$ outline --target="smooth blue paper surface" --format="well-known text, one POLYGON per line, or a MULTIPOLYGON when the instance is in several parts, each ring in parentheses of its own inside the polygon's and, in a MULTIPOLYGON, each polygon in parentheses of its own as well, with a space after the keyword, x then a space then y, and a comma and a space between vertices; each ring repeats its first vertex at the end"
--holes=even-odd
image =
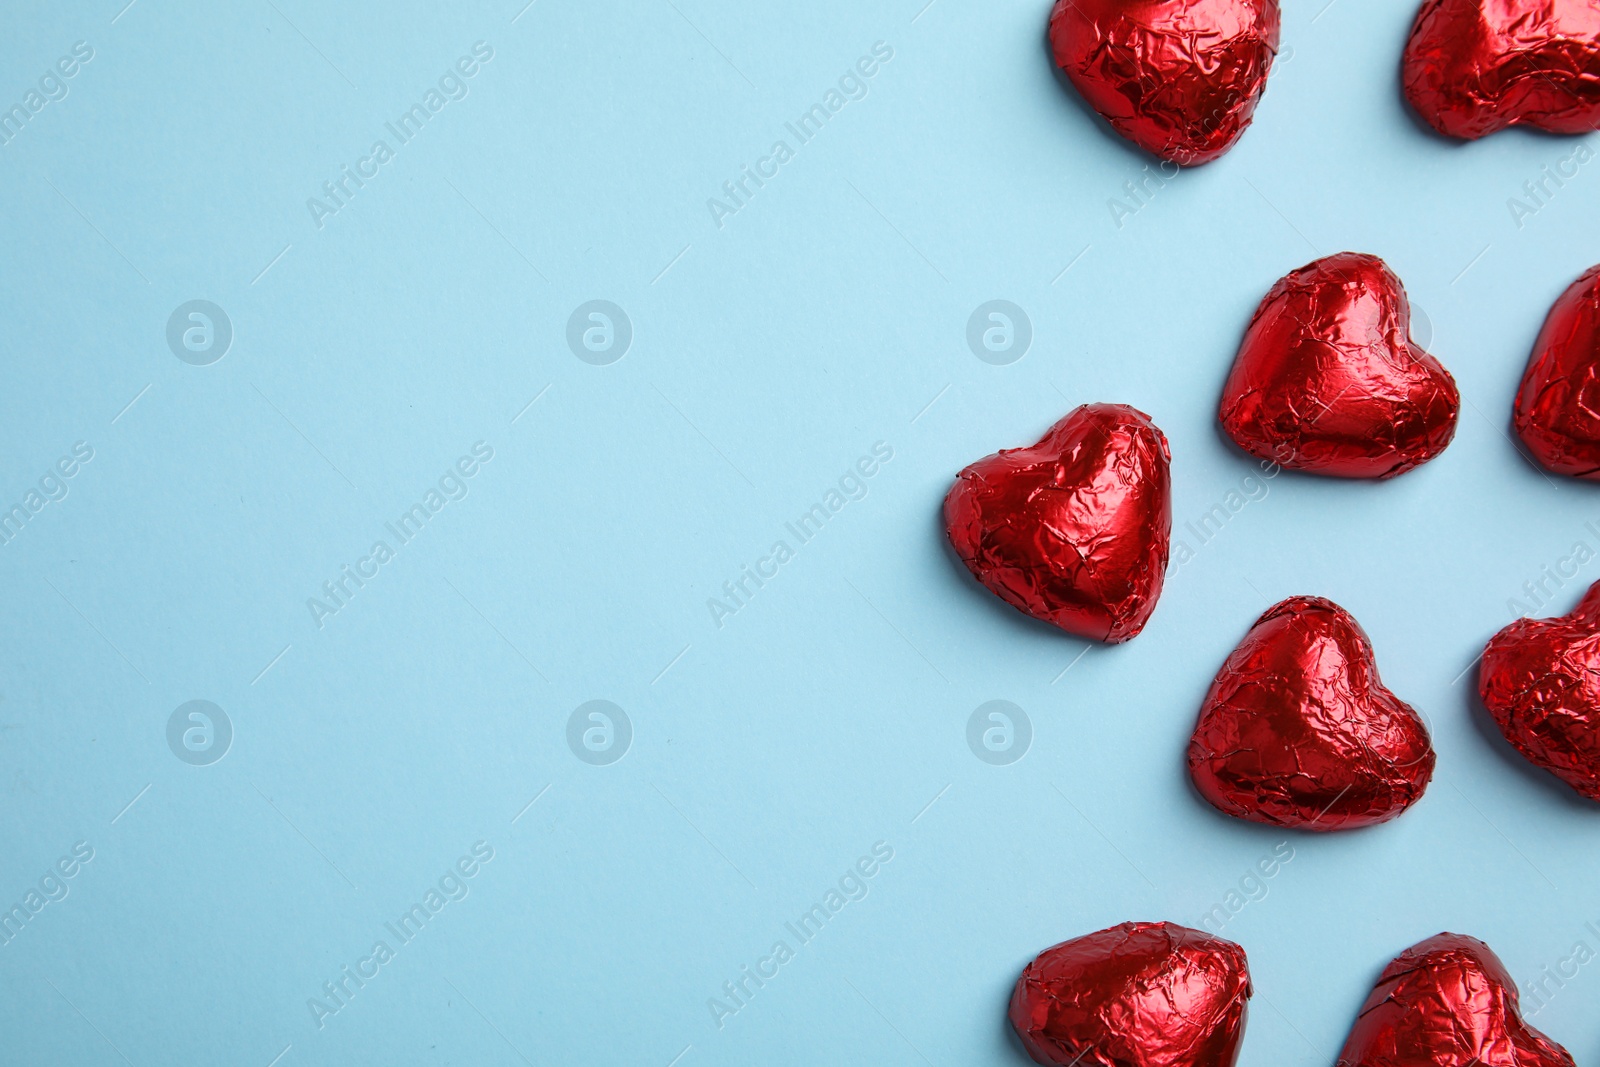
POLYGON ((115 0, 14 11, 0 50, 0 106, 18 105, 1 147, 0 508, 22 507, 0 546, 0 905, 23 907, 0 948, 0 1015, 8 1063, 1020 1064, 1003 1009, 1020 966, 1053 942, 1136 917, 1210 926, 1248 949, 1256 990, 1241 1065, 1330 1064, 1380 967, 1407 945, 1446 928, 1486 939, 1522 984, 1534 1022, 1585 1062, 1600 1054, 1600 964, 1595 874, 1600 815, 1508 752, 1473 698, 1473 657, 1514 614, 1564 612, 1600 573, 1600 501, 1591 487, 1539 474, 1507 438, 1511 398, 1546 308, 1600 253, 1593 141, 1507 132, 1461 145, 1425 133, 1398 95, 1398 59, 1413 10, 1375 0, 1287 3, 1281 54, 1252 129, 1226 158, 1174 178, 1113 136, 1055 79, 1043 42, 1048 2, 739 5, 718 0, 206 4, 115 0), (1426 797, 1398 822, 1358 834, 1287 836, 1219 816, 1195 796, 1183 750, 1213 671, 1262 609, 1299 592, 1335 598, 1370 632, 1386 682, 1428 717, 1440 764, 1426 797), (1121 648, 1090 647, 1016 615, 970 581, 944 546, 938 506, 956 470, 992 450, 1029 443, 1073 405, 1128 402, 1150 413, 1172 441, 1177 542, 1187 549, 1145 634, 1121 648), (1423 340, 1458 377, 1464 400, 1457 440, 1435 463, 1381 486, 1263 473, 1216 430, 1217 396, 1248 316, 1275 278, 1342 248, 1381 254, 1406 282, 1423 340))

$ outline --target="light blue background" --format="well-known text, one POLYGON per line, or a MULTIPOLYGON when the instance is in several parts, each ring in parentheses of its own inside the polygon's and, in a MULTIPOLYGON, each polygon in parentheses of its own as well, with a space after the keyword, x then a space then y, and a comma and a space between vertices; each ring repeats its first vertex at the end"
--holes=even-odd
MULTIPOLYGON (((1107 204, 1151 162, 1105 131, 1056 81, 1042 44, 1049 0, 745 5, 722 0, 547 0, 465 4, 116 1, 15 10, 0 48, 0 103, 14 103, 78 40, 96 55, 0 154, 4 379, 0 394, 0 500, 9 507, 79 439, 96 455, 0 554, 0 900, 9 905, 80 839, 96 856, 0 955, 0 1024, 9 1063, 348 1063, 1019 1064, 1003 1011, 1018 968, 1047 944, 1134 917, 1198 923, 1284 836, 1217 815, 1194 796, 1181 767, 1185 742, 1214 669, 1262 608, 1291 593, 1334 597, 1370 631, 1386 681, 1431 721, 1440 769, 1426 797, 1400 821, 1362 833, 1291 839, 1295 858, 1222 931, 1248 949, 1256 989, 1242 1065, 1330 1064, 1377 972, 1400 949, 1443 928, 1484 937, 1525 984, 1593 935, 1600 815, 1508 754, 1459 678, 1523 589, 1600 525, 1594 488, 1539 475, 1506 438, 1511 398, 1545 309, 1600 253, 1600 163, 1590 163, 1519 229, 1506 202, 1579 142, 1511 131, 1465 146, 1427 135, 1402 107, 1396 64, 1413 9, 1379 0, 1288 0, 1281 57, 1252 129, 1226 158, 1173 180, 1118 228, 1107 204), (1341 248, 1382 254, 1403 279, 1465 397, 1457 440, 1438 461, 1387 485, 1280 476, 1174 574, 1147 632, 1126 647, 1089 647, 1006 610, 962 574, 944 546, 937 508, 955 471, 994 449, 1027 443, 1078 402, 1125 401, 1148 411, 1171 438, 1178 534, 1255 470, 1215 429, 1215 400, 1250 311, 1277 276, 1341 248), (716 628, 705 603, 880 440, 895 457, 743 610, 716 628), (305 604, 479 440, 495 458, 321 630, 305 604), (320 231, 305 204, 481 39, 495 58, 320 231), (306 1005, 479 839, 496 857, 321 1030, 306 1005), (879 840, 895 858, 721 1030, 706 1005, 879 840), (881 40, 895 52, 869 85, 719 230, 705 204, 881 40), (225 307, 236 336, 220 363, 190 367, 165 345, 168 314, 197 297, 225 307), (1021 762, 994 768, 967 750, 966 718, 991 698, 1026 708, 1036 736, 1021 762), (1035 339, 1020 363, 987 366, 965 346, 967 315, 994 297, 1025 308, 1035 339), (635 339, 620 363, 591 367, 566 348, 568 314, 596 297, 626 308, 635 339), (193 768, 167 749, 166 719, 189 699, 216 701, 236 730, 224 760, 193 768), (571 710, 598 697, 627 709, 632 751, 605 768, 579 762, 564 741, 571 710)), ((1600 963, 1583 968, 1535 1019, 1584 1063, 1600 1054, 1600 963)), ((1600 570, 1592 561, 1556 597, 1563 612, 1600 570)))

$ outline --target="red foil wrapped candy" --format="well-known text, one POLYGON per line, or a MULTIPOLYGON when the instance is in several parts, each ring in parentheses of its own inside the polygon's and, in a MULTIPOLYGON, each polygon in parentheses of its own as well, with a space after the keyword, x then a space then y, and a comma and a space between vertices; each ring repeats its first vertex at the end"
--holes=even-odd
POLYGON ((1277 0, 1057 0, 1049 19, 1049 37, 1055 61, 1089 105, 1126 139, 1164 160, 1181 165, 1204 164, 1224 154, 1245 132, 1261 95, 1279 42, 1280 14, 1277 0))
POLYGON ((1027 1052, 1038 1063, 1056 1067, 1230 1067, 1236 1059, 1252 991, 1244 949, 1229 941, 1171 923, 1131 922, 1061 943, 1039 954, 1022 972, 1010 1002, 1009 1019, 1027 1052))
POLYGON ((1433 773, 1435 758, 1426 727, 1416 712, 1381 684, 1368 637, 1350 614, 1327 599, 1303 596, 1286 599, 1265 612, 1223 664, 1207 694, 1187 753, 1191 776, 1202 796, 1224 813, 1255 822, 1300 829, 1330 831, 1370 825, 1395 818, 1421 796, 1433 773))
POLYGON ((1017 609, 1078 636, 1115 644, 1136 636, 1151 616, 1162 587, 1168 556, 1171 525, 1169 454, 1166 438, 1144 413, 1123 405, 1097 404, 1078 407, 1060 420, 1032 447, 1000 451, 961 470, 943 505, 948 536, 959 558, 982 584, 1017 609))
POLYGON ((1600 481, 1600 265, 1587 270, 1561 296, 1553 306, 1536 341, 1514 405, 1513 426, 1534 458, 1551 472, 1600 481))
POLYGON ((1548 771, 1590 800, 1600 800, 1600 583, 1594 584, 1570 615, 1547 619, 1519 619, 1495 634, 1481 659, 1478 689, 1485 705, 1504 737, 1530 762, 1548 771))
POLYGON ((1405 46, 1402 71, 1405 96, 1419 115, 1441 134, 1474 140, 1512 124, 1524 124, 1553 133, 1574 134, 1590 132, 1600 125, 1600 7, 1591 0, 1425 0, 1405 46))
POLYGON ((1400 281, 1378 256, 1346 252, 1322 258, 1285 276, 1272 287, 1253 316, 1223 391, 1219 417, 1227 435, 1248 453, 1298 471, 1350 478, 1390 478, 1438 456, 1454 436, 1460 398, 1454 380, 1438 361, 1409 338, 1410 308, 1400 281))
POLYGON ((1517 988, 1501 962, 1484 942, 1464 935, 1441 933, 1405 950, 1386 967, 1361 1010, 1337 1062, 1337 1067, 1575 1067, 1568 1052, 1522 1020, 1517 988))

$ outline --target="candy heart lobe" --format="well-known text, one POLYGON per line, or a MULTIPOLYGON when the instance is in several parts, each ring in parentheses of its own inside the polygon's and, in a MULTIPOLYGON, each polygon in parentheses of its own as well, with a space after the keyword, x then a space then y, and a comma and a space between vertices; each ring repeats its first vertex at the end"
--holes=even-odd
POLYGON ((1503 736, 1529 761, 1553 774, 1587 799, 1600 801, 1600 583, 1594 584, 1570 615, 1545 619, 1520 618, 1500 631, 1489 641, 1479 666, 1479 694, 1503 736))
POLYGON ((1279 43, 1280 15, 1277 0, 1057 0, 1049 20, 1049 38, 1055 61, 1088 104, 1125 138, 1163 160, 1182 165, 1202 164, 1218 158, 1237 141, 1250 123, 1279 43))
POLYGON ((1460 396, 1451 374, 1409 337, 1410 308, 1400 281, 1377 256, 1346 252, 1322 258, 1285 276, 1272 287, 1253 316, 1226 383, 1219 412, 1227 436, 1250 454, 1294 470, 1350 478, 1390 478, 1438 456, 1455 434, 1460 396))
POLYGON ((1292 597, 1268 609, 1224 662, 1206 696, 1188 751, 1188 763, 1195 786, 1205 799, 1224 813, 1251 821, 1299 829, 1330 831, 1371 825, 1395 818, 1423 794, 1436 762, 1425 725, 1415 711, 1392 694, 1380 681, 1367 635, 1345 610, 1323 598, 1292 597))
POLYGON ((1166 438, 1144 413, 1123 405, 1098 404, 1079 407, 1062 418, 1034 446, 1002 451, 962 469, 944 502, 947 535, 958 557, 981 583, 1017 609, 1078 636, 1111 643, 1126 641, 1141 631, 1155 609, 1167 563, 1171 525, 1169 454, 1166 438))
POLYGON ((1405 950, 1386 967, 1361 1010, 1337 1062, 1337 1067, 1573 1067, 1573 1058, 1563 1048, 1523 1021, 1517 988, 1499 959, 1481 940, 1443 932, 1405 950))
POLYGON ((1015 987, 1009 1009, 1009 1019, 1031 1058, 1048 1067, 1230 1067, 1236 1060, 1252 990, 1244 950, 1230 941, 1171 923, 1127 923, 1064 942, 1042 952, 1024 969, 1015 987))

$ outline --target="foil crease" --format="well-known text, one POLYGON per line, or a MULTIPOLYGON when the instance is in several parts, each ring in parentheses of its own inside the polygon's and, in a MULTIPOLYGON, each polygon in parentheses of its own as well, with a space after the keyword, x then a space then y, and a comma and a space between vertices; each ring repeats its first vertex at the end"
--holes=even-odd
POLYGON ((1419 115, 1440 134, 1473 140, 1518 123, 1557 134, 1582 134, 1600 127, 1600 7, 1591 0, 1428 0, 1421 6, 1404 51, 1402 78, 1406 98, 1419 115))
POLYGON ((1231 1067, 1236 1060, 1252 991, 1244 950, 1232 942, 1171 923, 1130 922, 1056 945, 1039 954, 1022 972, 1010 1001, 1009 1018, 1027 1052, 1037 1063, 1055 1067, 1231 1067))
POLYGON ((1462 935, 1443 932, 1405 950, 1386 967, 1361 1010, 1337 1062, 1337 1067, 1573 1067, 1574 1061, 1567 1051, 1522 1021, 1517 988, 1499 959, 1482 941, 1462 935))
POLYGON ((1346 252, 1322 258, 1288 274, 1273 286, 1254 313, 1224 388, 1219 413, 1225 433, 1246 452, 1288 468, 1327 476, 1385 479, 1403 473, 1439 455, 1454 437, 1459 411, 1459 392, 1449 371, 1409 337, 1411 310, 1400 281, 1377 256, 1346 252))
POLYGON ((1531 763, 1551 773, 1588 799, 1600 801, 1600 583, 1595 583, 1569 615, 1546 619, 1519 619, 1498 632, 1488 643, 1479 668, 1479 691, 1485 707, 1508 742, 1531 763))
POLYGON ((1128 641, 1142 630, 1153 612, 1162 587, 1169 549, 1171 525, 1170 455, 1164 435, 1143 412, 1124 405, 1083 405, 1063 417, 1034 446, 1000 451, 961 470, 943 503, 947 534, 958 557, 977 580, 1014 608, 1078 636, 1109 643, 1128 641))
POLYGON ((1393 819, 1420 798, 1432 776, 1436 758, 1426 728, 1418 714, 1381 684, 1368 637, 1350 614, 1329 600, 1313 597, 1291 597, 1266 611, 1222 665, 1206 696, 1187 752, 1190 774, 1200 794, 1221 812, 1250 821, 1306 830, 1333 831, 1370 825, 1393 819))
POLYGON ((1600 265, 1586 271, 1555 301, 1536 341, 1514 405, 1513 422, 1515 430, 1533 457, 1550 472, 1600 481, 1600 265))
POLYGON ((1086 102, 1125 138, 1163 160, 1182 165, 1202 164, 1220 157, 1237 141, 1250 123, 1279 44, 1280 12, 1275 0, 1057 0, 1049 19, 1049 38, 1055 61, 1086 102))

